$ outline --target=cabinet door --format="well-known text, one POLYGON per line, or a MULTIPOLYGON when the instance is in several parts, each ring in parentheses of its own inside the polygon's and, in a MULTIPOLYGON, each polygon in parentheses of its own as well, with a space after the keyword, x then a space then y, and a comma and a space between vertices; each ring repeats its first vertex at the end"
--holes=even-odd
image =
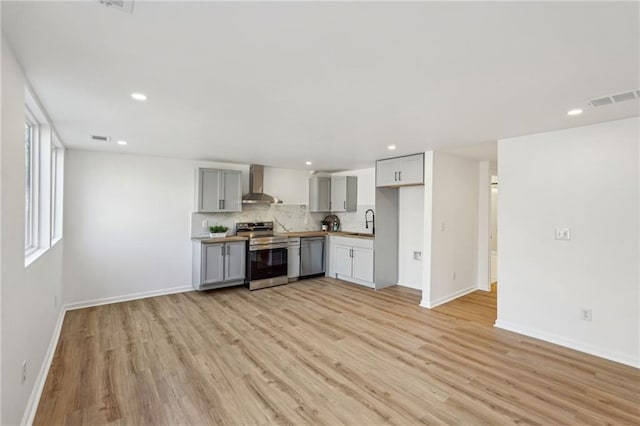
POLYGON ((335 254, 335 273, 345 276, 352 277, 352 263, 351 252, 352 248, 348 246, 336 245, 335 254))
POLYGON ((220 211, 221 205, 223 175, 221 170, 209 169, 199 169, 198 202, 198 212, 216 212, 220 211))
POLYGON ((424 183, 424 155, 422 154, 415 155, 399 158, 399 173, 398 180, 401 185, 405 185, 420 184, 424 183))
POLYGON ((331 179, 331 212, 341 212, 346 211, 347 189, 347 176, 342 176, 340 177, 335 177, 331 179))
POLYGON ((381 160, 377 161, 376 166, 376 187, 395 186, 399 184, 398 179, 398 161, 394 158, 395 159, 381 160))
POLYGON ((238 242, 229 242, 225 244, 225 275, 224 277, 225 281, 236 280, 241 280, 245 278, 246 266, 246 244, 243 240, 238 242))
POLYGON ((225 260, 224 244, 220 243, 214 244, 203 244, 202 247, 203 252, 202 259, 202 274, 201 285, 210 284, 224 281, 224 258, 225 260))
POLYGON ((296 278, 300 276, 300 245, 290 245, 288 248, 288 278, 296 278))
POLYGON ((221 210, 227 212, 237 212, 241 211, 242 205, 242 183, 241 172, 237 171, 224 171, 223 188, 224 188, 222 208, 221 210))
POLYGON ((373 250, 358 248, 353 248, 353 256, 352 260, 353 266, 353 271, 352 276, 357 279, 373 283, 374 261, 373 250))
POLYGON ((310 212, 330 212, 331 190, 331 178, 327 177, 314 177, 309 179, 309 202, 310 212))

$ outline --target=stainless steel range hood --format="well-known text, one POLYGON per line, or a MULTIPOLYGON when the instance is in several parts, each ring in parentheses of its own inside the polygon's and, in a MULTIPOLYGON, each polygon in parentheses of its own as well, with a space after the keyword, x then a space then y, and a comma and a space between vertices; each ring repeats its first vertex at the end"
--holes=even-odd
POLYGON ((242 204, 272 204, 276 203, 281 204, 283 200, 280 200, 267 194, 263 193, 264 169, 264 165, 250 165, 249 186, 249 193, 242 197, 242 204))

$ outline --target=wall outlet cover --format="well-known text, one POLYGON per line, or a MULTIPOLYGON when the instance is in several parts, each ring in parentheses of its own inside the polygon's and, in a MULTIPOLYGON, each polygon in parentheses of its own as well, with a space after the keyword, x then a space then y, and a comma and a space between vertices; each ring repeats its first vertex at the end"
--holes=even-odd
POLYGON ((556 228, 555 231, 555 239, 558 240, 563 240, 567 241, 571 239, 571 232, 570 228, 556 228))

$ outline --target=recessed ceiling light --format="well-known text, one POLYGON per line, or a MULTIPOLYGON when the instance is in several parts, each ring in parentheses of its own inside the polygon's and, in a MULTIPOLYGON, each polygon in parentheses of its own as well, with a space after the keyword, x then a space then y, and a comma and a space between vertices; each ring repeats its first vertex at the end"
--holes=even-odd
POLYGON ((312 165, 312 162, 310 161, 306 161, 306 163, 305 164, 309 166, 310 165, 312 165))
POLYGON ((583 110, 578 108, 574 109, 572 109, 567 112, 567 115, 571 116, 575 116, 579 115, 583 113, 583 110))
POLYGON ((147 96, 145 94, 139 93, 132 93, 131 96, 134 99, 139 101, 143 101, 147 100, 147 96))
POLYGON ((388 148, 388 150, 395 150, 396 148, 396 146, 394 145, 390 145, 386 148, 388 148))
POLYGON ((122 145, 123 146, 127 145, 127 141, 123 140, 118 140, 117 143, 118 145, 122 145))

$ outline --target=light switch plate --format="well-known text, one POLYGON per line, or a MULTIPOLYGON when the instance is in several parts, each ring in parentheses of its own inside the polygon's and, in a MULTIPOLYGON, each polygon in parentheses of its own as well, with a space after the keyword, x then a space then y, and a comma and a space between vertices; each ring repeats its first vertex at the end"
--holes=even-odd
POLYGON ((421 260, 422 258, 422 252, 420 251, 415 251, 414 250, 413 255, 414 260, 421 260))

